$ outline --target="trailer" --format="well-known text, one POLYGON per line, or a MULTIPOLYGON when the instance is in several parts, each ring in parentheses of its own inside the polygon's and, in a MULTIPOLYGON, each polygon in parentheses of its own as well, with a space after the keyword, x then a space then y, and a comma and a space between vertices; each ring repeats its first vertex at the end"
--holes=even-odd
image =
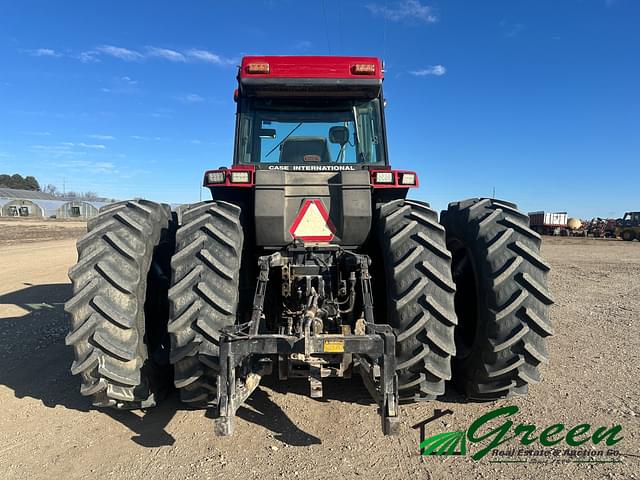
POLYGON ((568 219, 567 212, 553 212, 537 211, 528 213, 529 218, 530 228, 540 234, 549 235, 568 235, 569 230, 567 225, 568 219))

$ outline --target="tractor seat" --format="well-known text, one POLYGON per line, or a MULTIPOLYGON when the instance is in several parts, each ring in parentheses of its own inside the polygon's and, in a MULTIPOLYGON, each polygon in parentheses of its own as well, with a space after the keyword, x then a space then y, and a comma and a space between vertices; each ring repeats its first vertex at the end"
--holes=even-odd
POLYGON ((331 158, 329 152, 326 138, 322 137, 290 137, 283 142, 280 148, 280 163, 289 163, 300 164, 307 163, 330 162, 331 158))

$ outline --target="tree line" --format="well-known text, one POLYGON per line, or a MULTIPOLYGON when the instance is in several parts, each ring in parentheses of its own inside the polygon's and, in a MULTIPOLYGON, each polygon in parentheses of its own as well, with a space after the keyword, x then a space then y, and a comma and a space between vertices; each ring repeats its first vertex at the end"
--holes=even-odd
POLYGON ((21 175, 17 174, 10 175, 6 174, 0 174, 0 187, 25 190, 36 191, 40 191, 41 189, 39 183, 35 177, 31 176, 22 177, 21 175))
POLYGON ((0 188, 8 188, 33 191, 41 191, 62 199, 74 199, 92 201, 103 201, 108 200, 112 201, 115 199, 107 199, 100 197, 97 193, 92 191, 80 192, 71 191, 65 192, 61 192, 54 184, 48 184, 43 187, 41 187, 38 181, 35 177, 31 176, 22 177, 21 175, 17 174, 10 175, 6 174, 0 174, 0 188))

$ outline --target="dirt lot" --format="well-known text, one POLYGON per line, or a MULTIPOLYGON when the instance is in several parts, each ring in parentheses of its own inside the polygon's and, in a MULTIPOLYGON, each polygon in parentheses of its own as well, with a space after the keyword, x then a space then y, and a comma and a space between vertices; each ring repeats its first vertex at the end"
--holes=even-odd
POLYGON ((83 234, 86 230, 86 222, 82 221, 64 220, 48 220, 0 218, 0 246, 23 244, 29 242, 42 242, 43 239, 50 240, 73 239, 77 238, 83 234))
POLYGON ((530 396, 486 404, 468 403, 451 391, 442 401, 405 407, 400 437, 382 437, 376 412, 361 383, 328 382, 325 387, 326 401, 317 401, 306 397, 306 382, 289 383, 289 394, 273 380, 259 388, 241 410, 234 438, 214 438, 212 421, 205 412, 184 410, 174 396, 149 413, 94 411, 79 393, 79 382, 68 373, 73 354, 63 345, 67 327, 62 304, 71 294, 65 270, 75 262, 74 227, 30 224, 23 235, 15 223, 0 223, 0 478, 230 478, 415 478, 637 478, 640 471, 640 330, 638 322, 640 314, 640 243, 578 239, 548 239, 543 252, 552 265, 551 287, 557 302, 553 308, 556 336, 550 341, 551 363, 543 369, 543 382, 532 389, 530 396), (624 440, 615 446, 623 453, 622 463, 590 464, 489 463, 490 457, 474 463, 469 457, 421 458, 418 449, 419 437, 410 426, 432 415, 435 408, 451 409, 454 413, 429 424, 429 434, 464 429, 475 419, 495 406, 516 405, 520 408, 516 423, 533 422, 542 428, 559 422, 571 427, 585 422, 596 426, 622 424, 624 440), (41 241, 23 245, 24 238, 41 241))

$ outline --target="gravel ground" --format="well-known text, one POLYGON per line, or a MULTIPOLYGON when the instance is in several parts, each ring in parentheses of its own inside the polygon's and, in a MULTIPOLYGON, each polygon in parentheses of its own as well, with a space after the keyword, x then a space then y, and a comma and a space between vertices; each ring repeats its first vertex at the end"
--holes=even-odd
POLYGON ((0 246, 9 245, 21 245, 25 243, 40 242, 47 240, 76 239, 86 232, 86 222, 82 221, 68 220, 48 220, 24 219, 2 218, 0 221, 0 246))
MULTIPOLYGON (((214 438, 212 421, 206 412, 185 410, 173 395, 159 407, 146 412, 93 411, 79 392, 79 382, 68 373, 73 354, 63 345, 67 327, 62 305, 71 293, 65 271, 76 260, 73 239, 23 246, 0 244, 0 467, 0 478, 141 478, 165 477, 174 479, 255 478, 482 478, 637 478, 640 471, 639 316, 640 244, 609 240, 552 238, 545 241, 543 253, 552 265, 551 287, 557 302, 552 311, 556 333, 549 343, 552 362, 543 368, 543 382, 533 387, 529 396, 485 404, 469 403, 451 391, 441 401, 403 407, 401 435, 397 437, 382 437, 375 408, 360 381, 325 382, 325 400, 308 399, 306 382, 279 383, 267 379, 240 410, 235 437, 214 438), (435 409, 450 409, 454 412, 428 425, 429 434, 464 429, 478 417, 497 406, 518 405, 517 423, 533 422, 542 428, 558 422, 571 427, 585 422, 597 426, 623 425, 623 441, 612 448, 620 449, 622 464, 578 464, 490 463, 491 456, 477 462, 468 457, 420 457, 418 448, 419 434, 411 426, 432 415, 435 409)), ((5 224, 0 224, 0 242, 6 233, 5 224)))

